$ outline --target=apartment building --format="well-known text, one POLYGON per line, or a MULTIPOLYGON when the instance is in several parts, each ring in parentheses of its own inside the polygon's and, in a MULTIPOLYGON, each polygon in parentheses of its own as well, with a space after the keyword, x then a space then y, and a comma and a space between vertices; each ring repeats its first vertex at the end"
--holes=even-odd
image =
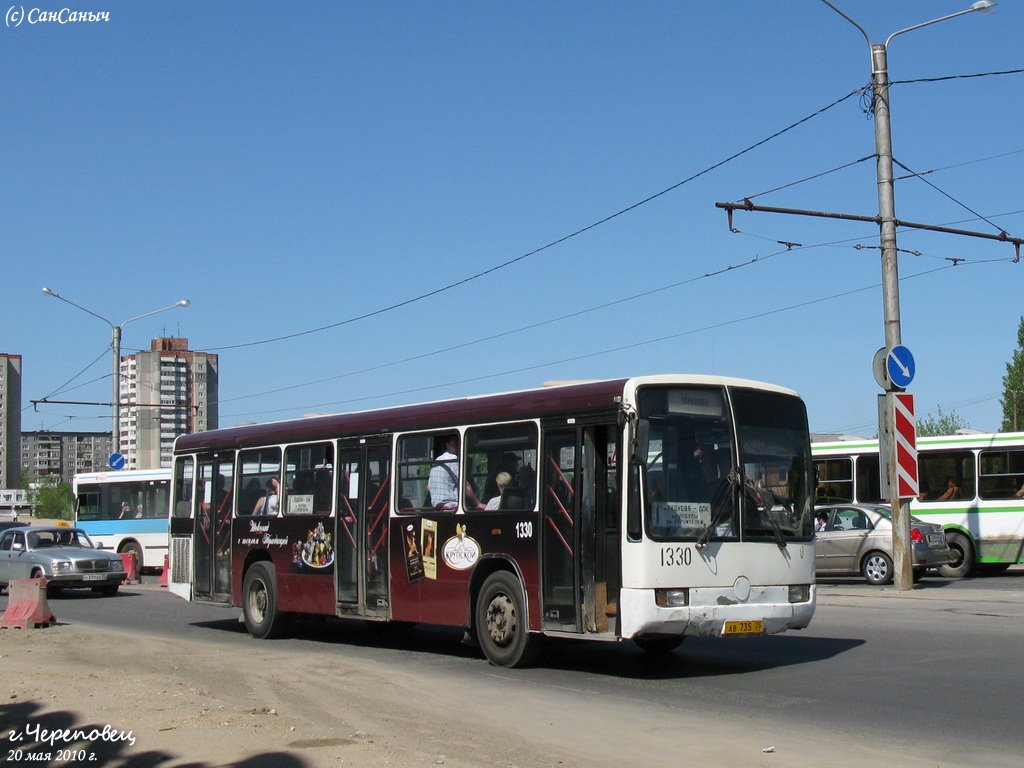
POLYGON ((63 481, 70 484, 75 473, 105 470, 112 448, 111 432, 59 432, 44 430, 21 433, 21 473, 33 484, 42 481, 63 481))
POLYGON ((120 447, 128 469, 145 469, 170 466, 174 440, 178 435, 215 429, 218 425, 218 355, 189 350, 187 338, 164 337, 152 340, 150 350, 120 357, 120 447))
POLYGON ((0 353, 0 489, 17 489, 20 485, 20 469, 21 449, 20 444, 22 399, 21 394, 22 360, 21 355, 0 353))

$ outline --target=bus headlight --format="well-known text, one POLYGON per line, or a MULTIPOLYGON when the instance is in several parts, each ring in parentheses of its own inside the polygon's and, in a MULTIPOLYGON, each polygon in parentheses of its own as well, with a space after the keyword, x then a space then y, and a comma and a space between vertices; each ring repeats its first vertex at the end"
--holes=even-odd
POLYGON ((656 604, 660 607, 683 607, 688 605, 688 589, 655 589, 655 596, 656 604))
POLYGON ((810 585, 790 585, 788 589, 788 598, 790 603, 795 603, 808 602, 810 598, 810 585))

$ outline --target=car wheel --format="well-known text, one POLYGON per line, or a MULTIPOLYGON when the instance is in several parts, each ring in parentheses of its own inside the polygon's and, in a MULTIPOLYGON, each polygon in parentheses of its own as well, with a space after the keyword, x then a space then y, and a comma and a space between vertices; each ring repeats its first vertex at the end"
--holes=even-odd
POLYGON ((509 667, 526 666, 534 660, 540 649, 540 637, 529 632, 524 596, 518 578, 506 571, 500 571, 488 576, 477 597, 475 617, 476 634, 480 645, 489 661, 496 666, 509 667))
POLYGON ((939 567, 939 573, 943 576, 949 578, 963 578, 968 576, 973 572, 975 565, 974 550, 971 541, 961 533, 947 533, 947 542, 954 556, 953 561, 939 567))
POLYGON ((100 587, 94 587, 93 591, 107 597, 115 596, 118 592, 119 588, 119 584, 113 584, 100 587))
POLYGON ((870 583, 876 585, 882 585, 890 583, 893 578, 893 563, 890 557, 884 553, 879 551, 875 551, 868 554, 863 560, 861 571, 865 579, 870 583))
POLYGON ((260 639, 268 639, 282 636, 287 631, 288 615, 280 612, 276 586, 276 577, 271 563, 259 562, 251 566, 246 573, 243 583, 242 603, 244 620, 248 630, 253 637, 260 639))
POLYGON ((659 656, 667 654, 679 647, 684 642, 684 636, 679 636, 654 635, 650 636, 639 636, 633 638, 634 642, 645 654, 653 656, 659 656))
POLYGON ((49 582, 46 586, 46 594, 47 598, 51 598, 55 597, 61 593, 61 587, 55 583, 49 582))
POLYGON ((925 568, 914 568, 912 572, 912 578, 914 583, 918 582, 925 576, 926 570, 925 568))

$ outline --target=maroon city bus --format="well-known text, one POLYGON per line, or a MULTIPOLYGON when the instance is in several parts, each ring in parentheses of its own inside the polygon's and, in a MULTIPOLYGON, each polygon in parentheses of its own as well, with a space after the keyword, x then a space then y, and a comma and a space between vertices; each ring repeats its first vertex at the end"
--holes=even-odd
POLYGON ((283 635, 295 614, 465 627, 494 665, 519 666, 533 660, 543 635, 615 640, 631 639, 650 651, 674 649, 687 634, 757 635, 807 626, 814 609, 809 439, 803 402, 791 390, 741 379, 705 376, 655 376, 569 384, 526 391, 232 428, 180 436, 175 442, 170 527, 170 591, 186 599, 241 607, 248 631, 258 639, 283 635))

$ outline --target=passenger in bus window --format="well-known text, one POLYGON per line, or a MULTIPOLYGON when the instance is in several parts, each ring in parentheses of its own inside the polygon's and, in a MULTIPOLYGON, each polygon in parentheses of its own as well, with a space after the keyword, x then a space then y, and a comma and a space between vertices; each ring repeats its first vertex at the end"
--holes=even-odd
POLYGON ((121 505, 121 509, 119 515, 119 519, 125 519, 131 517, 131 506, 127 501, 123 501, 121 505))
MULTIPOLYGON (((446 435, 442 443, 443 450, 432 463, 428 478, 428 489, 430 496, 430 502, 434 509, 441 511, 458 511, 459 473, 458 449, 459 445, 458 434, 446 435)), ((483 505, 479 502, 470 484, 467 482, 463 484, 466 497, 466 506, 473 509, 482 509, 483 505)))
POLYGON ((266 484, 267 490, 266 494, 257 500, 256 504, 253 510, 253 515, 262 515, 277 516, 279 507, 279 482, 276 477, 271 477, 266 484))
POLYGON ((503 491, 511 484, 512 478, 508 472, 503 471, 498 473, 494 480, 497 487, 497 494, 489 499, 485 507, 486 510, 495 510, 499 509, 503 491))
POLYGON ((1015 494, 1014 493, 1015 497, 1021 498, 1024 497, 1024 482, 1022 482, 1021 486, 1015 494))
POLYGON ((954 500, 961 498, 959 485, 954 478, 948 478, 946 490, 935 500, 939 501, 954 500))

